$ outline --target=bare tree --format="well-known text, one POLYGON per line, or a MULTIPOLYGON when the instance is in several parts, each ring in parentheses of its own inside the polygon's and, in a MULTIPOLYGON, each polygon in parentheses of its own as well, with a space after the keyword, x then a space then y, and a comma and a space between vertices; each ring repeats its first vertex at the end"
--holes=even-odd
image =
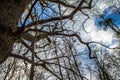
MULTIPOLYGON (((94 80, 98 77, 99 80, 112 80, 113 77, 109 74, 107 69, 106 68, 107 64, 103 61, 101 60, 99 54, 98 56, 97 52, 102 52, 97 47, 97 45, 103 46, 100 49, 120 49, 120 48, 116 47, 114 48, 110 48, 103 44, 98 42, 92 41, 86 41, 82 38, 80 33, 73 30, 76 26, 77 21, 75 18, 79 15, 80 15, 85 18, 79 22, 81 28, 85 31, 84 26, 85 22, 91 17, 87 14, 86 10, 92 10, 96 3, 96 0, 74 0, 73 2, 68 0, 62 1, 64 0, 2 0, 0 3, 0 58, 0 71, 2 72, 0 77, 4 80, 24 80, 22 79, 31 80, 94 80), (87 56, 86 60, 81 60, 84 52, 87 56), (84 46, 85 50, 81 51, 79 46, 84 46), (95 49, 91 46, 95 44, 95 49), (83 65, 82 61, 86 61, 85 65, 84 63, 83 65), (87 60, 90 60, 90 62, 88 61, 87 60), (90 77, 87 76, 90 75, 90 77)), ((113 57, 109 59, 113 61, 114 61, 113 57)))

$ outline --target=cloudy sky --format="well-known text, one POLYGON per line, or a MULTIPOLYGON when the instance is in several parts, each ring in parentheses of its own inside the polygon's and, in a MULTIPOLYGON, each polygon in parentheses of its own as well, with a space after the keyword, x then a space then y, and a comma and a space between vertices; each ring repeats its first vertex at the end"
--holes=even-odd
MULTIPOLYGON (((100 29, 99 31, 99 29, 95 24, 95 16, 93 16, 95 15, 91 16, 91 18, 87 21, 85 25, 86 25, 86 30, 90 33, 88 33, 91 38, 91 40, 100 42, 109 43, 111 44, 112 43, 114 34, 113 33, 111 30, 107 30, 107 31, 100 29)), ((97 5, 96 7, 100 9, 99 10, 100 14, 102 14, 104 10, 110 6, 114 6, 111 4, 107 4, 106 1, 102 1, 102 0, 98 2, 97 2, 96 6, 97 5)), ((109 12, 110 12, 110 11, 109 10, 109 12)))

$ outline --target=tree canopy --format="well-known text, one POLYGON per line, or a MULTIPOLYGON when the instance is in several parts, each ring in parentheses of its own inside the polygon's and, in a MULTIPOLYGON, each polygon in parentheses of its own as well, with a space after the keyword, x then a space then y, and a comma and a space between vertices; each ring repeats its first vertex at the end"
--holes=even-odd
POLYGON ((119 38, 120 30, 119 32, 120 20, 120 1, 118 0, 60 0, 2 0, 0 3, 0 79, 3 80, 119 80, 120 78, 119 73, 120 75, 120 54, 119 56, 120 48, 119 44, 120 42, 119 38))
POLYGON ((112 26, 111 25, 119 29, 120 23, 120 8, 118 8, 114 6, 109 6, 109 7, 105 9, 101 15, 96 17, 95 24, 96 26, 100 27, 104 27, 104 28, 108 26, 112 26))

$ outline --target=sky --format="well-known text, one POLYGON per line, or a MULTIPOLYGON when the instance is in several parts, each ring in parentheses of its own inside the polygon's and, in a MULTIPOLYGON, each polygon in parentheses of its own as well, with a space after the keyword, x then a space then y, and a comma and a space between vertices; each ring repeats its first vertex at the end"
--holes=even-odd
POLYGON ((94 20, 90 20, 87 24, 86 22, 86 25, 90 26, 86 28, 88 29, 85 30, 90 31, 90 33, 88 33, 91 38, 92 41, 99 41, 97 42, 101 41, 106 42, 111 42, 112 41, 112 37, 113 33, 112 32, 108 30, 109 31, 99 30, 94 24, 94 20))
MULTIPOLYGON (((35 5, 35 8, 34 7, 31 13, 33 14, 34 17, 34 14, 36 14, 36 16, 38 16, 37 20, 47 19, 50 18, 51 16, 54 16, 54 17, 57 16, 58 16, 53 14, 54 13, 52 10, 56 11, 56 6, 52 3, 48 7, 41 7, 41 5, 39 4, 39 2, 36 3, 35 5), (51 7, 49 8, 49 7, 51 7), (51 9, 53 9, 51 10, 51 9), (52 7, 51 6, 52 6, 52 7)), ((21 21, 19 21, 19 23, 18 23, 18 27, 21 27, 24 21, 24 20, 29 12, 29 9, 31 8, 31 5, 28 5, 28 7, 25 9, 25 12, 22 14, 22 16, 21 16, 21 21)), ((32 20, 30 16, 27 21, 27 20, 25 25, 27 25, 32 22, 32 20)))
MULTIPOLYGON (((112 15, 113 17, 113 20, 115 24, 118 24, 120 20, 118 20, 115 18, 117 17, 112 14, 114 13, 110 13, 112 11, 110 10, 108 11, 109 13, 108 13, 105 14, 106 9, 110 7, 108 6, 113 6, 108 4, 105 2, 107 1, 101 0, 98 2, 97 2, 96 6, 95 6, 97 10, 98 8, 100 13, 98 13, 98 15, 94 15, 90 13, 94 13, 92 12, 87 14, 90 14, 90 19, 87 20, 84 25, 85 26, 85 30, 89 33, 85 33, 84 31, 81 31, 82 26, 81 23, 85 20, 85 16, 80 13, 77 13, 75 18, 73 19, 78 22, 75 23, 75 25, 74 22, 70 21, 69 21, 67 25, 69 25, 69 27, 67 29, 69 28, 70 30, 74 30, 72 29, 74 28, 75 33, 76 32, 80 32, 81 35, 79 36, 82 36, 83 40, 85 40, 85 41, 89 39, 93 41, 101 42, 106 43, 110 43, 110 45, 113 39, 113 35, 114 35, 112 31, 110 30, 102 30, 103 27, 96 25, 98 22, 102 20, 103 22, 103 19, 99 18, 99 15, 103 14, 104 12, 105 17, 108 17, 112 15), (76 26, 72 28, 71 28, 73 25, 74 24, 74 26, 76 26), (97 16, 98 18, 96 21, 97 16), (117 21, 115 21, 116 19, 117 21)), ((69 14, 72 10, 73 9, 68 9, 68 11, 66 11, 66 14, 69 14)), ((63 7, 64 9, 62 10, 65 10, 65 8, 63 7)))
MULTIPOLYGON (((113 46, 112 41, 113 43, 113 32, 111 30, 107 30, 107 31, 100 29, 102 30, 98 30, 101 28, 99 28, 100 26, 95 25, 96 20, 95 22, 96 17, 94 16, 90 16, 92 17, 85 23, 86 27, 86 31, 88 31, 88 33, 84 33, 84 35, 83 32, 80 31, 81 27, 81 24, 80 22, 75 22, 77 23, 73 26, 77 27, 73 30, 77 31, 77 30, 82 33, 79 33, 83 35, 81 35, 79 36, 83 36, 81 37, 87 39, 89 36, 89 38, 91 41, 95 41, 99 42, 106 43, 106 45, 111 44, 111 46, 113 46)), ((119 25, 119 22, 116 22, 116 18, 114 17, 117 17, 111 14, 113 14, 111 8, 109 11, 109 5, 107 4, 105 3, 107 2, 101 1, 101 4, 97 3, 97 7, 100 9, 101 13, 102 14, 103 14, 105 19, 108 19, 110 15, 113 19, 113 23, 114 21, 116 25, 119 25), (104 12, 108 10, 108 13, 104 12)), ((77 47, 79 52, 85 52, 85 49, 80 48, 84 46, 80 44, 82 46, 78 47, 77 47)), ((45 19, 49 17, 48 16, 42 15, 43 16, 39 18, 41 19, 45 19)), ((98 17, 98 21, 103 21, 105 20, 99 19, 99 14, 97 17, 98 17)), ((46 11, 45 9, 45 13, 46 13, 50 12, 48 8, 46 11)), ((84 57, 80 59, 84 59, 83 58, 85 59, 89 57, 83 56, 84 57)), ((75 20, 80 19, 81 22, 82 22, 81 18, 76 18, 77 19, 75 20)), ((42 7, 37 7, 40 5, 36 5, 37 8, 41 8, 42 7)), ((73 23, 69 22, 71 23, 67 26, 72 26, 71 24, 73 23)), ((89 74, 85 75, 89 78, 89 74)), ((70 11, 67 12, 69 13, 71 12, 71 8, 70 11)), ((41 11, 40 10, 38 14, 40 14, 41 11)), ((30 21, 26 22, 28 23, 32 22, 30 21)), ((25 15, 26 14, 23 14, 23 18, 25 15)), ((88 53, 84 53, 85 55, 88 53)), ((53 7, 54 9, 56 8, 54 7, 53 7)), ((78 16, 80 17, 82 15, 78 16)), ((89 64, 91 63, 89 62, 88 62, 89 64)), ((116 8, 115 11, 117 10, 116 8)), ((79 57, 78 59, 80 60, 79 57)), ((50 80, 52 80, 51 78, 50 80)), ((71 29, 72 31, 72 28, 71 29)))
MULTIPOLYGON (((95 16, 92 15, 90 19, 85 23, 85 29, 88 33, 87 34, 88 36, 83 35, 82 38, 83 36, 86 40, 87 39, 89 35, 89 39, 92 41, 94 41, 102 43, 105 45, 110 46, 108 47, 113 47, 117 46, 114 41, 114 36, 113 38, 114 34, 112 30, 104 30, 103 31, 102 26, 99 26, 94 23, 98 22, 96 21, 96 17, 99 17, 99 16, 99 15, 95 16)), ((101 2, 98 2, 97 5, 97 7, 100 9, 100 16, 101 14, 103 15, 105 19, 112 18, 113 24, 117 25, 118 26, 120 25, 119 20, 120 22, 120 17, 119 15, 115 15, 117 14, 113 12, 118 10, 118 8, 112 9, 114 8, 110 7, 114 5, 109 5, 104 1, 101 0, 101 2)), ((87 58, 85 58, 86 56, 84 55, 82 59, 83 62, 86 60, 90 61, 89 62, 85 62, 85 64, 89 64, 88 65, 93 62, 91 61, 87 58), (83 60, 84 57, 85 60, 83 60)), ((90 78, 90 73, 89 73, 85 76, 88 78, 90 78)), ((98 18, 98 21, 101 21, 100 18, 98 18)), ((79 52, 81 49, 80 47, 79 52)), ((82 66, 86 67, 85 65, 82 66)), ((83 34, 82 31, 81 34, 83 34)), ((77 59, 80 60, 80 58, 77 59)), ((84 53, 86 52, 85 50, 84 53)), ((95 67, 90 67, 93 68, 95 67)), ((98 79, 93 79, 96 80, 98 79)), ((103 19, 102 21, 104 21, 103 19)))
POLYGON ((120 15, 116 14, 118 13, 113 13, 119 9, 117 8, 115 8, 110 5, 106 4, 106 2, 102 1, 101 4, 97 4, 98 8, 99 8, 101 13, 98 15, 91 18, 86 24, 86 25, 91 26, 86 28, 88 31, 91 31, 89 34, 92 40, 94 41, 98 41, 99 42, 100 41, 101 43, 101 41, 105 43, 107 42, 108 43, 112 43, 112 42, 114 38, 113 39, 114 34, 113 33, 110 29, 108 30, 103 30, 103 26, 98 25, 98 22, 101 22, 99 21, 104 22, 106 19, 111 18, 112 18, 113 25, 114 24, 118 26, 120 25, 120 15), (99 17, 99 16, 103 15, 104 19, 99 17))
MULTIPOLYGON (((94 25, 96 24, 96 22, 103 20, 99 18, 99 16, 96 17, 98 17, 96 21, 95 23, 95 18, 93 17, 88 20, 85 25, 90 27, 86 27, 87 32, 88 31, 92 31, 88 34, 90 36, 91 40, 96 41, 113 42, 112 41, 113 36, 112 38, 113 33, 110 31, 99 30, 97 29, 101 26, 94 25), (99 39, 98 37, 99 35, 99 39)), ((42 12, 41 8, 42 9, 39 4, 36 4, 35 6, 37 11, 37 15, 40 16, 39 19, 46 19, 50 17, 48 16, 47 15, 51 15, 50 16, 52 15, 52 11, 51 10, 46 8, 47 9, 43 10, 44 13, 48 14, 46 15, 40 13, 42 12)), ((97 4, 97 6, 100 10, 101 12, 106 13, 104 12, 108 10, 104 10, 109 7, 108 6, 105 2, 106 1, 101 1, 100 3, 102 4, 97 4)), ((111 10, 109 10, 109 13, 105 14, 105 17, 108 18, 109 14, 111 17, 111 10)), ((26 23, 26 25, 30 23, 31 21, 32 23, 31 19, 28 19, 26 23)), ((25 14, 24 12, 22 16, 23 18, 22 23, 24 19, 25 15, 26 17, 26 12, 25 14)), ((115 24, 119 24, 120 23, 115 21, 117 19, 113 18, 115 20, 112 20, 116 22, 115 23, 115 24)), ((68 14, 69 13, 73 10, 69 9, 71 10, 68 10, 68 14)), ((69 0, 70 3, 73 2, 73 0, 69 0)), ((21 24, 21 23, 19 23, 18 25, 20 28, 21 24)), ((55 10, 55 6, 53 6, 54 11, 55 10)), ((76 25, 80 26, 79 23, 76 25)), ((75 29, 79 30, 79 26, 78 28, 75 29)), ((74 1, 75 3, 76 1, 77 0, 74 1)), ((34 13, 34 10, 33 11, 34 13)))

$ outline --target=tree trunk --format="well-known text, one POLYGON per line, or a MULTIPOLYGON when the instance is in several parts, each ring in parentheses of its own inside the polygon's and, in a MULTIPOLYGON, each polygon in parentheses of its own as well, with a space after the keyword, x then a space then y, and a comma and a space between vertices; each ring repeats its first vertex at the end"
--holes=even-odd
POLYGON ((13 44, 14 44, 15 38, 11 31, 12 30, 8 30, 3 27, 5 26, 0 25, 0 64, 4 62, 8 57, 11 53, 13 44))
POLYGON ((22 14, 24 11, 26 7, 30 2, 31 1, 33 0, 2 0, 0 3, 0 24, 4 25, 4 27, 8 28, 8 27, 12 29, 13 33, 14 32, 17 30, 17 25, 20 19, 22 14))
POLYGON ((14 34, 13 36, 13 31, 14 33, 17 29, 17 25, 20 19, 23 12, 24 12, 25 8, 32 0, 2 0, 0 3, 0 64, 4 62, 9 56, 11 53, 13 45, 15 41, 16 40, 14 34))

